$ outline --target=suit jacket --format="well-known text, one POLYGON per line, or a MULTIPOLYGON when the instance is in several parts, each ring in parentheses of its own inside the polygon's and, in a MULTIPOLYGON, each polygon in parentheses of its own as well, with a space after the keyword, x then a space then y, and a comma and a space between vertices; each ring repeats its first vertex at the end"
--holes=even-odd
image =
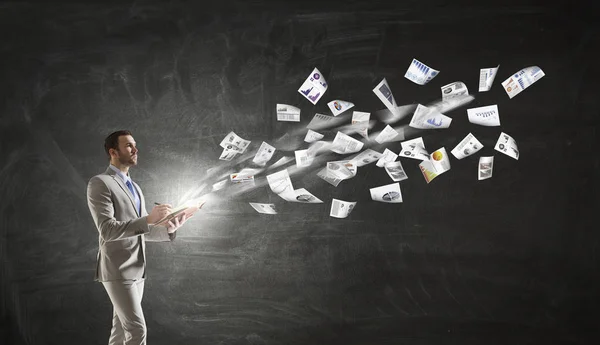
POLYGON ((165 226, 147 224, 147 214, 143 193, 137 184, 133 182, 141 202, 141 214, 139 214, 135 206, 134 197, 121 178, 109 167, 105 172, 91 178, 87 187, 87 199, 89 208, 99 234, 99 249, 95 277, 95 281, 106 281, 145 278, 145 241, 170 241, 175 238, 174 234, 169 235, 165 226))

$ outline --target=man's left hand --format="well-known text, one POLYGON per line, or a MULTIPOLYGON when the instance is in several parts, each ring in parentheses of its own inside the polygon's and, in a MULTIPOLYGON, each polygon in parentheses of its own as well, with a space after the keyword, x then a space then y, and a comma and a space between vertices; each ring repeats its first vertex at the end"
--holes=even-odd
POLYGON ((167 226, 167 230, 169 234, 173 233, 179 229, 189 218, 188 219, 185 213, 184 214, 169 221, 167 226))

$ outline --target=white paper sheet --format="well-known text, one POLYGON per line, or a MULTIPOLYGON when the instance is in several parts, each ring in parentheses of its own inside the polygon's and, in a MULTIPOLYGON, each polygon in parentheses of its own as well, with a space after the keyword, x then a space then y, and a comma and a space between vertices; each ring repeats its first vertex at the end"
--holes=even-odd
POLYGON ((365 144, 343 133, 338 131, 334 139, 330 150, 339 154, 344 154, 357 152, 361 150, 364 145, 365 144))
POLYGON ((519 152, 517 144, 515 140, 509 135, 503 132, 502 132, 499 137, 495 146, 495 150, 507 155, 517 160, 519 159, 519 152))
POLYGON ((310 143, 315 142, 321 140, 324 136, 324 135, 309 129, 304 139, 305 142, 310 143))
POLYGON ((522 69, 514 74, 503 82, 501 83, 510 99, 517 95, 530 86, 538 80, 545 76, 544 72, 537 66, 532 66, 522 69))
POLYGON ((419 138, 412 139, 401 143, 401 149, 399 153, 400 157, 410 158, 420 160, 429 160, 429 154, 425 148, 424 143, 422 137, 417 137, 419 138))
POLYGON ((468 89, 464 83, 460 81, 458 81, 445 85, 441 87, 442 99, 446 99, 454 97, 462 96, 466 96, 469 95, 468 89))
POLYGON ((352 123, 351 121, 352 126, 356 131, 356 132, 364 138, 368 138, 369 121, 370 117, 370 113, 366 112, 364 112, 354 111, 352 117, 352 123))
POLYGON ((477 152, 485 146, 476 139, 472 133, 469 133, 451 152, 455 157, 460 160, 477 152))
POLYGON ((331 217, 340 218, 346 218, 351 213, 357 202, 351 202, 340 200, 334 198, 333 200, 332 198, 332 203, 330 211, 330 215, 331 217))
POLYGON ((230 174, 230 181, 235 184, 240 183, 254 182, 254 176, 252 175, 248 175, 236 173, 234 174, 230 174))
POLYGON ((396 112, 397 105, 393 95, 385 78, 372 90, 383 103, 392 113, 396 112))
POLYGON ((341 100, 333 100, 327 104, 331 111, 334 116, 337 116, 355 106, 354 105, 353 103, 341 100))
POLYGON ((313 104, 316 104, 321 98, 326 91, 328 87, 325 79, 321 73, 316 67, 297 91, 313 104))
POLYGON ((352 178, 357 175, 357 168, 358 168, 354 162, 349 160, 345 160, 343 161, 337 161, 327 162, 327 174, 334 177, 338 179, 344 180, 352 178))
POLYGON ((285 169, 280 171, 266 176, 269 185, 271 190, 276 194, 282 196, 282 199, 286 195, 294 195, 294 191, 292 183, 287 169, 285 169))
POLYGON ((397 154, 390 150, 386 148, 383 153, 382 157, 377 161, 376 166, 380 167, 384 167, 385 164, 393 162, 398 158, 398 154, 397 154))
POLYGON ((431 68, 418 60, 413 58, 413 59, 406 72, 404 77, 419 85, 424 85, 426 84, 439 74, 439 71, 431 68))
POLYGON ((275 204, 261 203, 254 203, 250 202, 249 204, 258 212, 262 214, 277 214, 275 204))
POLYGON ((317 173, 317 176, 334 186, 337 187, 342 180, 343 182, 343 179, 338 178, 329 173, 327 168, 326 167, 322 169, 317 173))
POLYGON ((305 189, 301 188, 294 191, 294 196, 290 198, 288 195, 285 195, 284 199, 288 201, 294 202, 305 203, 322 203, 324 202, 305 189))
POLYGON ((314 130, 319 130, 325 128, 330 125, 335 118, 332 116, 316 113, 309 123, 307 124, 306 128, 314 130))
POLYGON ((305 150, 297 150, 293 153, 295 153, 296 165, 298 168, 307 167, 311 165, 315 157, 308 154, 308 149, 303 149, 305 150))
POLYGON ((298 108, 290 105, 284 104, 276 104, 277 121, 300 122, 300 116, 301 110, 298 108))
POLYGON ((401 181, 407 179, 408 179, 408 177, 401 163, 401 161, 394 161, 396 162, 385 163, 384 168, 390 177, 393 181, 401 181))
POLYGON ((271 159, 276 150, 275 147, 274 147, 263 141, 253 159, 253 163, 258 165, 261 166, 265 166, 267 162, 271 159))
POLYGON ((380 144, 390 141, 398 136, 399 133, 395 130, 390 125, 386 125, 386 127, 379 133, 375 139, 375 141, 379 143, 380 144))
POLYGON ((372 188, 370 190, 372 200, 381 202, 392 203, 400 203, 403 201, 400 187, 399 183, 390 184, 378 187, 372 188))
POLYGON ((366 150, 348 159, 354 162, 355 162, 358 167, 364 166, 366 165, 374 162, 381 158, 382 154, 378 152, 371 149, 366 149, 366 150))
POLYGON ((238 151, 229 150, 225 148, 222 152, 219 158, 219 160, 231 161, 236 155, 237 155, 238 151))
POLYGON ((220 146, 227 150, 236 151, 239 153, 243 153, 249 145, 251 141, 244 139, 240 137, 232 131, 221 141, 220 146))
POLYGON ((500 65, 496 67, 488 68, 484 68, 480 70, 479 90, 477 91, 481 92, 485 92, 490 90, 498 70, 500 65))
POLYGON ((483 180, 487 179, 492 178, 494 157, 493 156, 487 157, 483 157, 483 156, 479 158, 478 173, 478 180, 483 180))
POLYGON ((433 109, 428 108, 420 104, 419 104, 416 109, 410 122, 409 126, 414 128, 421 129, 440 129, 447 128, 450 126, 452 119, 449 117, 433 109))
POLYGON ((423 160, 419 165, 419 167, 423 175, 423 176, 428 184, 434 179, 438 176, 433 166, 430 162, 429 160, 423 160))
POLYGON ((500 120, 499 113, 497 105, 492 105, 475 108, 467 109, 467 111, 469 122, 479 125, 486 126, 500 126, 500 120))
POLYGON ((443 147, 430 154, 430 158, 429 160, 435 171, 437 175, 439 175, 451 169, 451 165, 450 163, 449 156, 446 151, 444 147, 443 147))

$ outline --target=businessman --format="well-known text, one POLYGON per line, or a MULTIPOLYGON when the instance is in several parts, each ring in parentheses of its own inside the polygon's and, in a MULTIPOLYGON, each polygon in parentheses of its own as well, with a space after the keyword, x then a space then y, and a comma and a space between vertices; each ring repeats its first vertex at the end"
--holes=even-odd
POLYGON ((154 224, 170 213, 171 205, 165 204, 155 206, 148 215, 145 206, 145 201, 141 188, 131 179, 129 168, 138 164, 138 149, 131 133, 125 129, 111 134, 105 139, 104 147, 110 161, 108 169, 103 173, 92 177, 88 183, 87 192, 88 205, 99 234, 99 249, 95 276, 95 280, 102 282, 113 306, 113 317, 109 345, 146 345, 146 326, 141 304, 144 287, 146 257, 145 252, 145 241, 167 242, 175 239, 177 229, 186 222, 185 214, 170 221, 165 226, 154 224))

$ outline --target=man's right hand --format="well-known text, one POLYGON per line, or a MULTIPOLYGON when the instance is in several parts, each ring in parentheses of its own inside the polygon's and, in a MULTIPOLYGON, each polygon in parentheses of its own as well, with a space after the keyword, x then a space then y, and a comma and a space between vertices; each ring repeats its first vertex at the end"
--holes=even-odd
POLYGON ((170 213, 171 213, 171 209, 172 205, 168 204, 162 204, 156 206, 152 209, 150 213, 147 217, 147 223, 150 224, 154 224, 166 216, 170 213))

